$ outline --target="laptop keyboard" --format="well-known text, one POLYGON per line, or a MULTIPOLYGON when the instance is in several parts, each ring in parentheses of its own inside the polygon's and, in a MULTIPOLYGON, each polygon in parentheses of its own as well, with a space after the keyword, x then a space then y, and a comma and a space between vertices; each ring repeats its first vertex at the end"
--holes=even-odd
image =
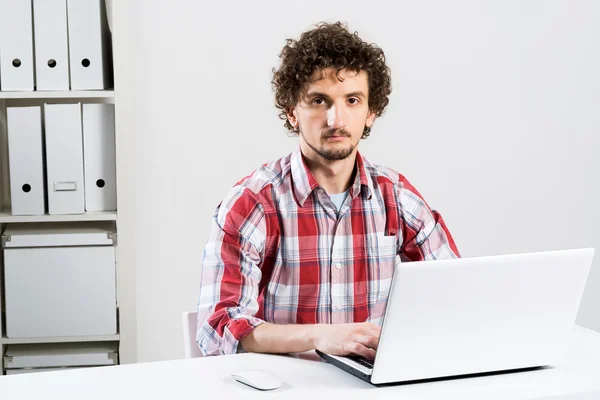
POLYGON ((372 369, 373 367, 373 360, 370 360, 366 358, 359 356, 349 356, 346 358, 348 358, 368 368, 372 369))

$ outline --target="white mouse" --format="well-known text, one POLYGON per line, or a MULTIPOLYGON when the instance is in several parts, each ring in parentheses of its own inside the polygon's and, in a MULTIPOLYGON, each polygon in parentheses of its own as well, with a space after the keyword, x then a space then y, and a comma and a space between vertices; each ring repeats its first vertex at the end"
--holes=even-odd
POLYGON ((283 382, 277 377, 270 372, 265 370, 246 370, 230 375, 239 382, 260 390, 272 390, 277 388, 281 386, 283 382))

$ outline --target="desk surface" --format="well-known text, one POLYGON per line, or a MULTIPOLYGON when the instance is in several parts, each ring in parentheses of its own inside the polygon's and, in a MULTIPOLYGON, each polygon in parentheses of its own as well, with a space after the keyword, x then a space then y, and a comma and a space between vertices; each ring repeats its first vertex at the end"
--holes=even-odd
POLYGON ((564 363, 552 368, 471 378, 463 378, 423 383, 377 387, 370 385, 331 365, 320 361, 314 353, 303 354, 297 357, 257 354, 241 354, 237 355, 124 365, 115 367, 107 367, 7 376, 0 377, 0 399, 43 399, 58 400, 93 399, 204 399, 237 398, 250 399, 278 398, 311 400, 320 398, 347 399, 367 399, 376 394, 377 398, 410 399, 537 399, 572 393, 580 393, 598 390, 597 396, 588 394, 567 398, 580 399, 600 399, 600 333, 575 326, 568 355, 564 363), (251 368, 258 368, 272 371, 284 381, 284 386, 269 392, 261 392, 234 381, 230 374, 251 368))

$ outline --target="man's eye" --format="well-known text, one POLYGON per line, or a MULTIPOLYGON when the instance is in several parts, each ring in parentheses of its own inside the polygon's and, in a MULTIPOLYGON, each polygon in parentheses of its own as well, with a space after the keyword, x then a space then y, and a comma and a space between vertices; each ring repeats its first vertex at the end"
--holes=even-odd
POLYGON ((319 98, 315 99, 314 99, 312 103, 316 105, 322 105, 324 101, 323 99, 319 98))
POLYGON ((358 104, 359 102, 360 101, 356 98, 350 98, 347 100, 351 103, 349 104, 358 104))

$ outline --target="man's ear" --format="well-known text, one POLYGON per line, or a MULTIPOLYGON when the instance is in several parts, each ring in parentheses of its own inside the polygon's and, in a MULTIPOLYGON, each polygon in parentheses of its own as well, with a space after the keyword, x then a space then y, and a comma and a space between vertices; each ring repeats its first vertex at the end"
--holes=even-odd
POLYGON ((376 112, 374 111, 369 111, 369 113, 368 115, 365 123, 366 127, 370 128, 372 125, 376 117, 376 112))
POLYGON ((295 109, 295 107, 291 107, 286 113, 288 121, 292 126, 296 130, 298 126, 298 122, 297 113, 295 109))

